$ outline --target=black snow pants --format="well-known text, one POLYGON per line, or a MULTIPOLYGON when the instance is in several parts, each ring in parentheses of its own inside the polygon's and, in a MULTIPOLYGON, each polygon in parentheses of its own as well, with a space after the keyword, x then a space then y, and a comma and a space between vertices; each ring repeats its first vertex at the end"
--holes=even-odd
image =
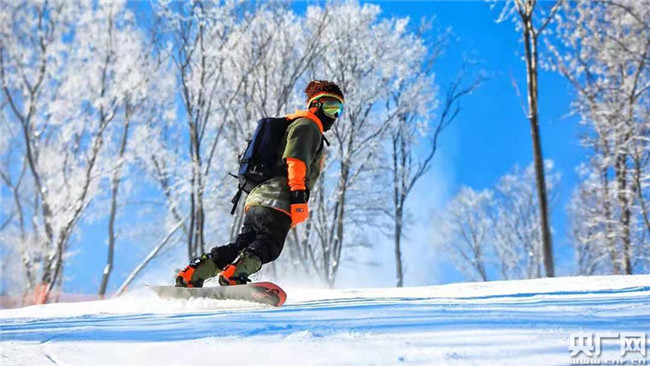
POLYGON ((241 251, 245 249, 258 256, 261 260, 263 264, 270 262, 278 258, 283 248, 286 237, 291 227, 291 220, 290 216, 280 211, 271 208, 260 206, 252 206, 246 211, 243 225, 241 230, 234 243, 230 243, 226 245, 214 248, 211 250, 213 259, 218 267, 222 269, 228 264, 232 263, 239 253, 241 251))

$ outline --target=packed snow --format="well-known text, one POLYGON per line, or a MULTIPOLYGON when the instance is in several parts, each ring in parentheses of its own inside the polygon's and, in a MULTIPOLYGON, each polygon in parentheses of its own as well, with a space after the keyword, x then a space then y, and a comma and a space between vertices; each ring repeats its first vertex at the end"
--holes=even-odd
MULTIPOLYGON (((289 296, 286 304, 279 308, 237 301, 160 299, 145 287, 115 299, 89 302, 52 304, 0 311, 1 365, 125 365, 138 364, 179 365, 234 362, 238 365, 259 364, 314 364, 318 365, 379 364, 492 365, 496 364, 531 365, 569 364, 569 334, 577 332, 650 332, 650 275, 633 276, 577 277, 500 282, 451 284, 425 287, 342 290, 307 289, 284 286, 289 296)), ((604 353, 618 351, 618 343, 604 343, 604 353)))

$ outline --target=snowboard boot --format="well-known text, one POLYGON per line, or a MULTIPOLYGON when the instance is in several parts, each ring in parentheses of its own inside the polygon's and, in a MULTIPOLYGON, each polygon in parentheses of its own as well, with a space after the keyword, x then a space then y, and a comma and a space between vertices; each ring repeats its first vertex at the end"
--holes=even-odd
POLYGON ((244 250, 238 256, 233 262, 233 263, 226 266, 218 276, 219 284, 223 286, 245 284, 250 282, 249 276, 259 271, 262 265, 261 259, 250 251, 244 250))
POLYGON ((205 280, 206 279, 216 276, 221 269, 217 267, 217 266, 213 260, 211 253, 204 254, 200 257, 196 258, 183 270, 177 273, 175 280, 175 287, 202 287, 205 280))

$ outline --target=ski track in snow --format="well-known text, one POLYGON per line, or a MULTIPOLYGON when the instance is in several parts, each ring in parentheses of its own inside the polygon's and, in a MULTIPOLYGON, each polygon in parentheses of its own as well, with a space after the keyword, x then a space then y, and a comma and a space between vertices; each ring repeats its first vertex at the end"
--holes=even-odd
MULTIPOLYGON (((200 300, 195 302, 157 299, 145 293, 112 300, 69 304, 55 304, 0 311, 0 364, 69 365, 102 364, 186 364, 193 361, 200 362, 209 354, 219 355, 215 359, 238 360, 238 364, 434 364, 438 365, 485 364, 569 364, 568 344, 570 332, 650 332, 650 275, 583 278, 564 278, 423 287, 419 288, 355 290, 289 290, 289 302, 281 308, 274 308, 235 301, 200 300)), ((617 349, 618 344, 605 344, 605 350, 617 349)))

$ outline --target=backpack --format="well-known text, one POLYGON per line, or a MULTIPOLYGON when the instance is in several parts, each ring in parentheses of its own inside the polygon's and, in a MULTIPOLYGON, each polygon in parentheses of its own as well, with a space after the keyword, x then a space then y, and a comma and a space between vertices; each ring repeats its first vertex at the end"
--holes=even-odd
POLYGON ((247 146, 238 158, 239 166, 238 174, 233 176, 238 179, 238 190, 232 200, 233 206, 230 214, 234 214, 242 192, 250 193, 252 189, 261 183, 275 176, 279 172, 274 168, 278 158, 279 146, 288 127, 293 121, 285 117, 267 117, 259 120, 256 128, 252 136, 247 142, 247 146))

